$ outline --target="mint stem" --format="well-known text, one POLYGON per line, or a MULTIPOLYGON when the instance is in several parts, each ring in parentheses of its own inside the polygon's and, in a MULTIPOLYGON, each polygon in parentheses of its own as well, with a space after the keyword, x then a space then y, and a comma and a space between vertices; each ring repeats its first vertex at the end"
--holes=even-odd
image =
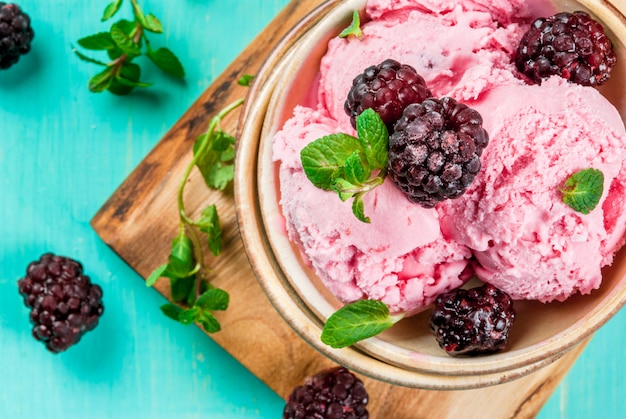
POLYGON ((222 120, 229 114, 243 104, 244 98, 237 100, 226 107, 211 119, 207 130, 205 134, 208 138, 196 152, 184 173, 178 188, 177 198, 180 222, 181 228, 190 233, 190 239, 192 240, 196 254, 196 259, 200 265, 200 279, 196 281, 195 287, 196 289, 196 297, 200 295, 202 279, 204 278, 205 271, 203 246, 194 227, 195 222, 187 215, 184 202, 184 189, 186 184, 193 169, 196 165, 199 159, 205 152, 210 143, 209 139, 214 135, 222 120))

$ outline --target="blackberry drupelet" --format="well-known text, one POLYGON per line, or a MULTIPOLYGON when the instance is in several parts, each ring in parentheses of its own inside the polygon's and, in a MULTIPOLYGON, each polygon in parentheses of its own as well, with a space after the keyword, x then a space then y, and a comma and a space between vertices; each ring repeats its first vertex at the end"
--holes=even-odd
POLYGON ((602 26, 585 12, 578 11, 573 13, 563 12, 547 18, 538 18, 533 22, 529 31, 524 34, 516 52, 515 62, 518 70, 536 84, 541 84, 542 80, 553 75, 558 75, 572 82, 589 86, 599 86, 607 81, 616 62, 616 58, 611 41, 606 35, 602 26))
POLYGON ((101 287, 92 283, 89 277, 83 274, 83 268, 80 262, 69 258, 46 253, 40 259, 29 264, 26 276, 18 281, 19 292, 23 296, 25 305, 31 309, 30 316, 31 322, 34 326, 32 332, 34 337, 44 343, 49 351, 56 353, 64 351, 74 344, 78 343, 84 333, 96 327, 103 312, 102 293, 101 287))
POLYGON ((515 311, 513 307, 513 302, 509 295, 489 284, 471 289, 458 289, 440 295, 436 298, 433 311, 430 318, 430 329, 436 338, 441 348, 451 355, 476 355, 492 353, 502 349, 506 346, 510 330, 515 318, 515 311))
POLYGON ((368 401, 368 395, 362 381, 347 369, 342 367, 337 367, 325 370, 307 379, 304 385, 296 387, 288 398, 283 413, 283 419, 317 418, 322 419, 366 419, 370 417, 366 409, 368 401))
POLYGON ((430 91, 426 86, 424 79, 418 74, 414 68, 391 59, 387 59, 378 65, 368 67, 363 73, 354 78, 352 87, 344 104, 344 109, 350 118, 352 125, 356 128, 356 118, 365 110, 370 108, 377 112, 391 133, 394 123, 402 116, 403 109, 410 104, 421 102, 432 95, 430 91))
POLYGON ((391 178, 410 200, 428 208, 434 207, 437 203, 446 199, 455 198, 463 194, 481 168, 480 156, 489 141, 487 132, 482 128, 482 117, 477 111, 448 97, 440 99, 430 98, 418 104, 409 105, 405 110, 402 117, 395 125, 393 134, 389 137, 389 163, 388 172, 391 178))
POLYGON ((34 37, 34 32, 30 25, 30 19, 28 15, 22 11, 18 5, 12 3, 0 2, 0 69, 7 69, 19 61, 20 56, 30 51, 31 43, 34 37))

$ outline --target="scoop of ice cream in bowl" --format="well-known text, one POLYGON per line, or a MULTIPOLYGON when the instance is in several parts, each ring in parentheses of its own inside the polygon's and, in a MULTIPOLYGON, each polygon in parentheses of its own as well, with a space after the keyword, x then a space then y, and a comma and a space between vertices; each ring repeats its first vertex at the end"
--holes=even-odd
POLYGON ((398 385, 436 389, 476 388, 515 379, 553 362, 608 321, 626 303, 626 262, 623 249, 626 227, 626 155, 624 55, 626 32, 620 8, 605 2, 539 1, 350 0, 325 2, 309 14, 278 45, 258 73, 242 112, 235 168, 235 193, 239 225, 248 257, 264 292, 280 314, 302 339, 336 362, 362 374, 398 385))

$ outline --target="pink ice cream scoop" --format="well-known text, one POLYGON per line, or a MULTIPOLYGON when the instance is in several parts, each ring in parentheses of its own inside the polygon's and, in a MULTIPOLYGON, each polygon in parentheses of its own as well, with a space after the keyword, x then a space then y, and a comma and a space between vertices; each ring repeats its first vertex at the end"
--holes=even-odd
POLYGON ((611 263, 614 251, 622 245, 626 223, 625 170, 623 162, 626 158, 626 136, 623 123, 615 108, 596 90, 569 83, 557 76, 540 85, 510 84, 493 89, 473 105, 484 117, 484 126, 490 134, 490 143, 482 157, 483 169, 467 192, 460 198, 440 204, 439 210, 445 235, 471 248, 476 260, 474 268, 478 277, 509 293, 514 299, 535 299, 545 302, 565 299, 577 292, 586 294, 600 286, 602 267, 611 263), (585 168, 596 168, 604 173, 604 192, 598 206, 588 214, 577 212, 565 204, 560 189, 570 175, 585 168))
POLYGON ((365 298, 381 300, 387 304, 392 312, 414 313, 431 303, 438 294, 461 286, 468 277, 462 275, 470 256, 469 249, 443 237, 439 224, 439 217, 435 209, 425 209, 412 203, 388 180, 365 197, 365 206, 372 223, 366 224, 356 219, 349 204, 339 200, 336 193, 316 188, 305 176, 299 158, 300 150, 314 139, 336 132, 337 123, 312 109, 300 107, 277 135, 274 142, 274 159, 281 160, 280 175, 281 205, 289 238, 299 246, 304 256, 311 264, 329 290, 345 303, 365 298))

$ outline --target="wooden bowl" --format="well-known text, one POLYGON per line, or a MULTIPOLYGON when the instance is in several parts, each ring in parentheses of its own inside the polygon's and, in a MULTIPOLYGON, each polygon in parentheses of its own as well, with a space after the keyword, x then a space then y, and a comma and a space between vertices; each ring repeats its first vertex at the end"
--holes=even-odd
MULTIPOLYGON (((397 385, 429 389, 459 389, 476 388, 505 382, 525 375, 556 360, 612 317, 626 303, 626 249, 618 253, 612 266, 603 270, 603 282, 601 288, 586 296, 575 296, 562 303, 544 304, 532 301, 516 301, 517 316, 507 350, 493 355, 468 358, 452 358, 440 349, 428 329, 428 311, 402 321, 380 335, 342 349, 332 349, 321 342, 320 337, 324 321, 342 304, 327 291, 311 268, 301 259, 300 252, 288 239, 284 231, 281 211, 279 207, 278 167, 272 160, 272 137, 291 115, 295 106, 306 102, 306 86, 313 83, 328 41, 349 24, 354 9, 363 9, 366 0, 329 0, 312 12, 295 27, 266 60, 250 90, 240 121, 240 136, 236 151, 235 192, 238 221, 246 251, 256 276, 268 298, 289 325, 309 344, 334 361, 364 375, 397 385)), ((604 1, 553 1, 559 10, 587 10, 603 22, 614 42, 618 58, 626 57, 626 19, 620 10, 626 10, 625 5, 604 1)), ((626 64, 620 59, 610 81, 600 90, 618 109, 624 120, 626 116, 626 64)))

